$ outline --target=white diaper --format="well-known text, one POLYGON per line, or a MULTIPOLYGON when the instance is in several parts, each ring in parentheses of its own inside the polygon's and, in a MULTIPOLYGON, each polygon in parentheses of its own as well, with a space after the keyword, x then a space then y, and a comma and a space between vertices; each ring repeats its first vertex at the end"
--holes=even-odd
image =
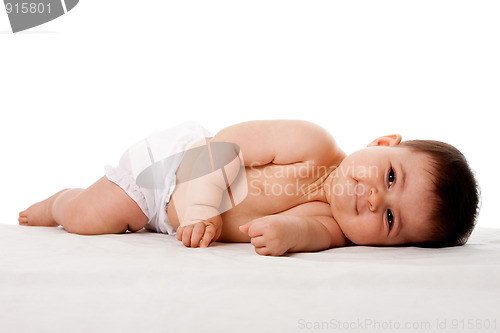
POLYGON ((145 227, 153 231, 175 235, 175 231, 167 217, 166 208, 176 184, 176 171, 187 149, 197 141, 206 137, 212 137, 211 133, 200 125, 194 122, 187 122, 163 131, 155 132, 150 136, 132 146, 122 155, 118 167, 105 166, 107 178, 118 185, 136 202, 148 218, 148 222, 145 227), (162 168, 154 168, 160 164, 162 168))

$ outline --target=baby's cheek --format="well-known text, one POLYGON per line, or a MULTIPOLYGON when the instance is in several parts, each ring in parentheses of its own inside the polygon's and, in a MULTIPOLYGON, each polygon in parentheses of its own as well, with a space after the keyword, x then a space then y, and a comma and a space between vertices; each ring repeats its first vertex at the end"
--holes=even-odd
POLYGON ((371 238, 367 237, 366 233, 360 232, 356 232, 354 233, 350 233, 345 236, 352 242, 358 245, 369 245, 370 243, 370 239, 371 238))
POLYGON ((344 232, 347 238, 356 244, 361 245, 374 245, 377 235, 376 231, 369 221, 358 220, 356 221, 352 221, 352 223, 344 232))

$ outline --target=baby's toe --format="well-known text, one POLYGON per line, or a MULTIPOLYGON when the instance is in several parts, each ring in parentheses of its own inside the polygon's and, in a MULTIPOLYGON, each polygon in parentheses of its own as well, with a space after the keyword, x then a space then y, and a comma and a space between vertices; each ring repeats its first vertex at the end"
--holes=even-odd
POLYGON ((25 216, 19 216, 18 221, 20 226, 21 225, 28 225, 28 218, 25 216))

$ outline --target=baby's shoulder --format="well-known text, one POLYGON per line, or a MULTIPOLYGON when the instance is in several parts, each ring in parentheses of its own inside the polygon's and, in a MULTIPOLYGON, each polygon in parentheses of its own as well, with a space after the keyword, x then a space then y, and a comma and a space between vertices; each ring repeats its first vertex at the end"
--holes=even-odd
POLYGON ((235 143, 241 150, 246 165, 264 165, 271 162, 277 164, 289 164, 298 162, 313 161, 318 164, 330 164, 338 159, 339 154, 343 155, 342 151, 338 146, 330 133, 323 126, 304 120, 257 120, 237 124, 227 127, 218 132, 212 141, 222 141, 235 143))
MULTIPOLYGON (((298 121, 294 124, 296 129, 293 131, 293 135, 298 136, 298 140, 295 141, 296 145, 303 150, 310 152, 311 159, 321 165, 338 165, 337 162, 341 161, 345 158, 345 154, 339 146, 330 132, 320 125, 306 121, 298 121)), ((287 137, 282 139, 287 140, 287 137)))

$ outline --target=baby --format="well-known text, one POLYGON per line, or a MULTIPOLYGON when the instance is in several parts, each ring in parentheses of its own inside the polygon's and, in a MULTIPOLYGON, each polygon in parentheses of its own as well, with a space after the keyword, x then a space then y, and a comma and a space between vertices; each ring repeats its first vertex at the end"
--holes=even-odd
POLYGON ((106 175, 86 189, 65 189, 19 213, 19 224, 34 226, 62 226, 69 232, 88 235, 137 231, 144 228, 173 235, 187 247, 207 247, 213 242, 251 242, 259 255, 281 255, 287 252, 315 251, 351 245, 369 245, 386 246, 409 245, 432 247, 464 245, 474 227, 478 211, 479 193, 477 184, 464 156, 454 147, 441 142, 421 140, 401 142, 400 134, 378 137, 365 148, 347 156, 327 131, 315 124, 297 120, 245 121, 226 128, 213 136, 197 123, 185 123, 165 131, 156 133, 127 150, 116 167, 106 167, 106 175))

